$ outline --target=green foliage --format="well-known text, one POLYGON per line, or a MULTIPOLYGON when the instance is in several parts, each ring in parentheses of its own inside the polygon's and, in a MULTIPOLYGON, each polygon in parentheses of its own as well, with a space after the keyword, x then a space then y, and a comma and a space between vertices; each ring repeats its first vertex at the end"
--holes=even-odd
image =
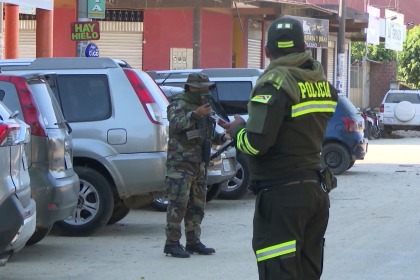
MULTIPOLYGON (((368 45, 368 58, 375 61, 386 62, 394 61, 395 60, 396 52, 394 51, 385 49, 385 45, 382 41, 379 45, 368 45)), ((363 42, 352 42, 351 47, 352 63, 356 61, 362 61, 365 51, 365 43, 363 42)))
POLYGON ((413 85, 413 87, 417 89, 420 88, 420 26, 416 26, 407 32, 407 39, 403 46, 403 51, 398 55, 399 60, 398 75, 400 80, 403 80, 405 83, 413 85))

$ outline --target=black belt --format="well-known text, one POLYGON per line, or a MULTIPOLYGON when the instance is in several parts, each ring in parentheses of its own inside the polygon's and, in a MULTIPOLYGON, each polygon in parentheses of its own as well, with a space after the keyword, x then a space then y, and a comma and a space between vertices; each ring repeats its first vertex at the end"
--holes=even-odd
POLYGON ((265 180, 253 181, 249 187, 247 188, 250 190, 256 195, 260 190, 269 188, 279 186, 285 185, 293 183, 299 183, 303 181, 312 180, 320 182, 320 171, 310 170, 305 170, 303 171, 297 172, 278 180, 265 180))

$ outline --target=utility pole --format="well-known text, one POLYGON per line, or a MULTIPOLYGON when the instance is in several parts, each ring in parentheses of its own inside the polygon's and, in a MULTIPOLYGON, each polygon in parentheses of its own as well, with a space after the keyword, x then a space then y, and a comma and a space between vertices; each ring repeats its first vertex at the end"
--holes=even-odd
POLYGON ((193 16, 193 69, 200 69, 201 67, 201 34, 202 20, 202 16, 201 1, 199 0, 196 7, 194 7, 193 16))
MULTIPOLYGON (((86 21, 90 21, 90 19, 88 17, 88 0, 78 0, 78 21, 81 22, 86 21)), ((83 52, 84 54, 84 49, 86 48, 88 41, 80 41, 78 42, 77 43, 77 57, 84 57, 83 52)))
POLYGON ((338 46, 337 69, 338 67, 337 76, 337 89, 339 93, 337 93, 341 96, 345 95, 344 94, 344 79, 345 71, 344 67, 345 55, 345 34, 346 12, 346 5, 345 0, 340 0, 339 9, 339 21, 338 42, 338 46))

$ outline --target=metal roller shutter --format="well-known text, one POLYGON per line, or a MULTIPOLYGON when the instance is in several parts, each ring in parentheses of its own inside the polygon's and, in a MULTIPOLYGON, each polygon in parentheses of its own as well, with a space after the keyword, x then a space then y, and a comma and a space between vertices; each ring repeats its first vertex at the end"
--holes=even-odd
POLYGON ((19 59, 34 58, 36 58, 36 21, 34 20, 20 20, 19 23, 19 45, 18 50, 19 54, 18 55, 19 59))
POLYGON ((247 68, 251 68, 260 69, 261 67, 261 41, 257 40, 248 39, 248 51, 247 68))
POLYGON ((327 80, 333 85, 334 85, 335 75, 335 60, 336 62, 335 55, 335 42, 333 41, 329 41, 328 46, 328 67, 327 80))
POLYGON ((127 22, 105 21, 100 21, 100 28, 101 32, 100 36, 100 40, 93 42, 98 45, 100 57, 109 57, 115 59, 123 60, 130 64, 133 68, 142 70, 143 38, 143 22, 127 22))

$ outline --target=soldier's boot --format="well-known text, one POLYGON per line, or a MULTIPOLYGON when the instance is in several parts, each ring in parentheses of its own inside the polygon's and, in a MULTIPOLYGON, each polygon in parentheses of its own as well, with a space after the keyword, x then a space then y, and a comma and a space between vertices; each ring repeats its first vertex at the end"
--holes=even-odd
POLYGON ((211 248, 207 248, 205 245, 200 242, 199 243, 193 244, 187 244, 186 247, 186 251, 191 254, 195 253, 203 255, 209 255, 215 253, 215 249, 211 248))
POLYGON ((177 243, 178 244, 165 245, 164 250, 164 252, 167 256, 169 253, 172 257, 183 258, 189 258, 190 256, 191 255, 187 252, 186 252, 184 248, 181 244, 177 243))

